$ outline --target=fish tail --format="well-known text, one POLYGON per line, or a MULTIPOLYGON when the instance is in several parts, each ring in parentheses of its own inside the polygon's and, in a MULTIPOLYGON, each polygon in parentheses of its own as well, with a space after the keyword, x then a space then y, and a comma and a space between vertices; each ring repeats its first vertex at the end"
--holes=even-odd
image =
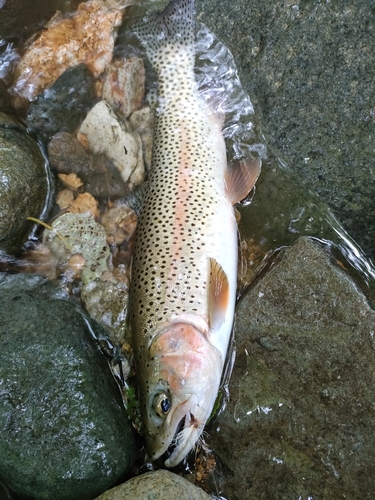
POLYGON ((151 62, 155 70, 159 73, 165 64, 165 59, 169 56, 168 48, 173 46, 174 50, 183 49, 180 51, 190 56, 191 65, 194 65, 194 47, 195 33, 194 10, 194 0, 172 0, 163 11, 145 18, 134 25, 134 31, 146 49, 147 56, 151 62))

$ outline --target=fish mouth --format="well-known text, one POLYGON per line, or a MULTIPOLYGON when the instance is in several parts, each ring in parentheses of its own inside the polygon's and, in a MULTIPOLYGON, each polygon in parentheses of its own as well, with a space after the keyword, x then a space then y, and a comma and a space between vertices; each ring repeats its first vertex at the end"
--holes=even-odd
POLYGON ((163 459, 166 460, 170 458, 170 457, 173 453, 176 447, 178 439, 177 437, 184 428, 185 427, 186 419, 186 415, 184 415, 177 426, 175 433, 170 444, 167 449, 163 455, 163 459))
MULTIPOLYGON (((178 404, 174 409, 167 417, 163 424, 162 428, 158 427, 154 432, 146 435, 146 449, 150 458, 154 461, 160 459, 164 460, 164 456, 168 460, 175 456, 176 451, 179 447, 181 433, 185 433, 190 424, 189 414, 198 406, 199 407, 197 396, 194 394, 182 403, 178 404)), ((187 454, 190 450, 188 448, 185 454, 187 454)), ((184 458, 183 455, 179 461, 180 461, 184 458)), ((189 447, 192 448, 194 443, 189 447)))
POLYGON ((170 468, 178 465, 195 446, 203 430, 203 426, 198 423, 198 421, 190 411, 188 415, 184 415, 177 426, 174 436, 167 450, 163 456, 165 466, 170 468))

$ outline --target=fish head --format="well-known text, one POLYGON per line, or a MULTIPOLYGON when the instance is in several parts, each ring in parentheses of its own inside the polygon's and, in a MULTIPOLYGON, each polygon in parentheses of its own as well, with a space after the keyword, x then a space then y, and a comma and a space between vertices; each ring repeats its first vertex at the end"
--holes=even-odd
POLYGON ((143 388, 145 392, 142 407, 143 419, 146 429, 145 441, 148 454, 152 460, 156 460, 166 452, 173 448, 171 455, 165 462, 166 467, 172 467, 178 464, 196 444, 212 411, 219 388, 223 364, 222 357, 220 353, 195 326, 184 323, 177 323, 168 326, 157 334, 149 348, 149 363, 146 377, 142 377, 144 381, 143 388))

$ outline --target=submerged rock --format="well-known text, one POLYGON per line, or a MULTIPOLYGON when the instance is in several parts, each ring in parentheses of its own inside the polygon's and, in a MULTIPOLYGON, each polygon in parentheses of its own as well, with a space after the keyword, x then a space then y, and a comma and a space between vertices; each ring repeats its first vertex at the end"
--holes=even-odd
POLYGON ((9 95, 7 91, 7 88, 3 80, 1 78, 0 83, 0 109, 4 111, 10 111, 9 95))
POLYGON ((82 285, 81 294, 81 300, 90 316, 107 329, 109 333, 111 340, 119 346, 129 340, 129 334, 127 320, 129 287, 126 281, 115 280, 112 276, 108 281, 93 281, 82 285))
POLYGON ((64 17, 58 15, 51 19, 47 27, 28 49, 22 58, 15 75, 14 93, 24 99, 30 100, 52 85, 66 69, 85 63, 95 77, 99 76, 112 59, 112 53, 117 30, 122 20, 122 9, 116 5, 110 8, 103 2, 99 0, 90 0, 81 3, 72 15, 64 17))
POLYGON ((119 58, 115 59, 107 67, 103 76, 101 95, 102 99, 109 103, 113 109, 118 110, 127 118, 132 112, 139 109, 143 100, 145 91, 145 71, 142 59, 135 57, 130 59, 119 58))
POLYGON ((133 187, 141 183, 144 179, 144 166, 141 140, 138 134, 132 130, 130 123, 124 118, 120 118, 105 101, 100 101, 91 109, 80 128, 77 135, 78 139, 84 146, 89 148, 94 153, 105 154, 109 159, 113 161, 119 171, 124 182, 129 184, 133 187))
POLYGON ((125 203, 118 202, 113 206, 106 209, 101 218, 101 222, 105 228, 107 233, 107 241, 111 244, 120 245, 131 239, 134 234, 137 223, 137 217, 134 211, 125 203))
POLYGON ((26 220, 28 216, 39 217, 45 205, 48 192, 48 182, 44 158, 35 140, 29 135, 24 127, 7 115, 0 112, 0 249, 11 253, 19 251, 33 224, 26 220))
POLYGON ((111 160, 103 154, 90 155, 81 144, 74 135, 67 132, 62 131, 53 136, 48 146, 48 151, 51 167, 58 172, 65 174, 76 173, 83 181, 85 185, 85 190, 94 196, 99 198, 104 197, 119 197, 123 196, 127 193, 127 189, 119 171, 111 160))
POLYGON ((92 106, 95 99, 94 84, 94 79, 86 65, 81 64, 73 68, 66 70, 56 81, 52 86, 37 96, 35 100, 29 106, 26 119, 27 125, 34 131, 40 134, 50 137, 63 129, 72 132, 76 129, 83 120, 89 110, 92 106))
POLYGON ((251 96, 257 116, 261 116, 262 131, 300 178, 306 180, 309 187, 323 197, 351 235, 371 258, 375 256, 374 198, 375 194, 374 147, 375 142, 373 69, 375 65, 373 4, 367 0, 349 0, 342 2, 306 0, 302 1, 260 0, 239 0, 229 3, 218 0, 197 1, 198 12, 204 22, 231 48, 240 72, 242 83, 251 96))
MULTIPOLYGON (((0 297, 2 306, 0 310, 0 425, 2 438, 0 442, 0 479, 19 495, 29 498, 65 500, 92 499, 118 482, 131 467, 135 455, 134 439, 130 423, 125 412, 119 388, 112 375, 107 360, 99 349, 90 323, 74 303, 59 298, 59 293, 51 285, 43 285, 38 277, 2 276, 0 281, 0 297)), ((95 326, 95 333, 104 336, 99 327, 95 326)))
POLYGON ((187 480, 175 474, 165 470, 159 470, 155 472, 149 472, 131 479, 125 483, 110 490, 101 495, 97 500, 126 500, 130 498, 137 500, 164 500, 168 499, 191 500, 208 500, 212 498, 201 489, 195 486, 187 480))
POLYGON ((87 213, 91 213, 94 217, 98 217, 100 212, 99 213, 98 201, 89 193, 85 192, 79 194, 75 197, 73 192, 67 189, 57 193, 56 202, 60 207, 62 209, 68 209, 70 213, 82 214, 87 213))
POLYGON ((372 468, 375 458, 375 440, 373 429, 375 415, 373 381, 375 376, 375 312, 361 291, 325 249, 309 238, 301 238, 284 252, 279 260, 243 297, 238 307, 236 317, 236 347, 237 357, 229 387, 231 399, 226 409, 209 433, 212 437, 212 447, 222 461, 222 469, 225 473, 224 496, 233 500, 241 499, 342 498, 372 498, 375 484, 372 468))
POLYGON ((65 174, 61 173, 57 175, 59 176, 58 177, 61 181, 63 185, 67 190, 72 190, 70 191, 75 192, 79 191, 83 184, 82 180, 78 177, 76 173, 65 174))

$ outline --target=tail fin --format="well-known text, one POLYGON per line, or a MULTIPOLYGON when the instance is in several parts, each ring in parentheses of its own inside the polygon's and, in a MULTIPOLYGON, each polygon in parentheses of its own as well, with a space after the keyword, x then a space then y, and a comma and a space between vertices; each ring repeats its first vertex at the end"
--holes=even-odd
POLYGON ((185 49, 190 48, 193 55, 194 53, 194 40, 195 34, 194 11, 194 0, 172 0, 166 7, 163 12, 149 16, 134 25, 134 31, 146 49, 147 55, 156 71, 159 71, 161 65, 163 65, 163 60, 164 55, 168 55, 167 47, 173 45, 176 49, 179 47, 185 49), (166 49, 165 53, 162 48, 166 49))

